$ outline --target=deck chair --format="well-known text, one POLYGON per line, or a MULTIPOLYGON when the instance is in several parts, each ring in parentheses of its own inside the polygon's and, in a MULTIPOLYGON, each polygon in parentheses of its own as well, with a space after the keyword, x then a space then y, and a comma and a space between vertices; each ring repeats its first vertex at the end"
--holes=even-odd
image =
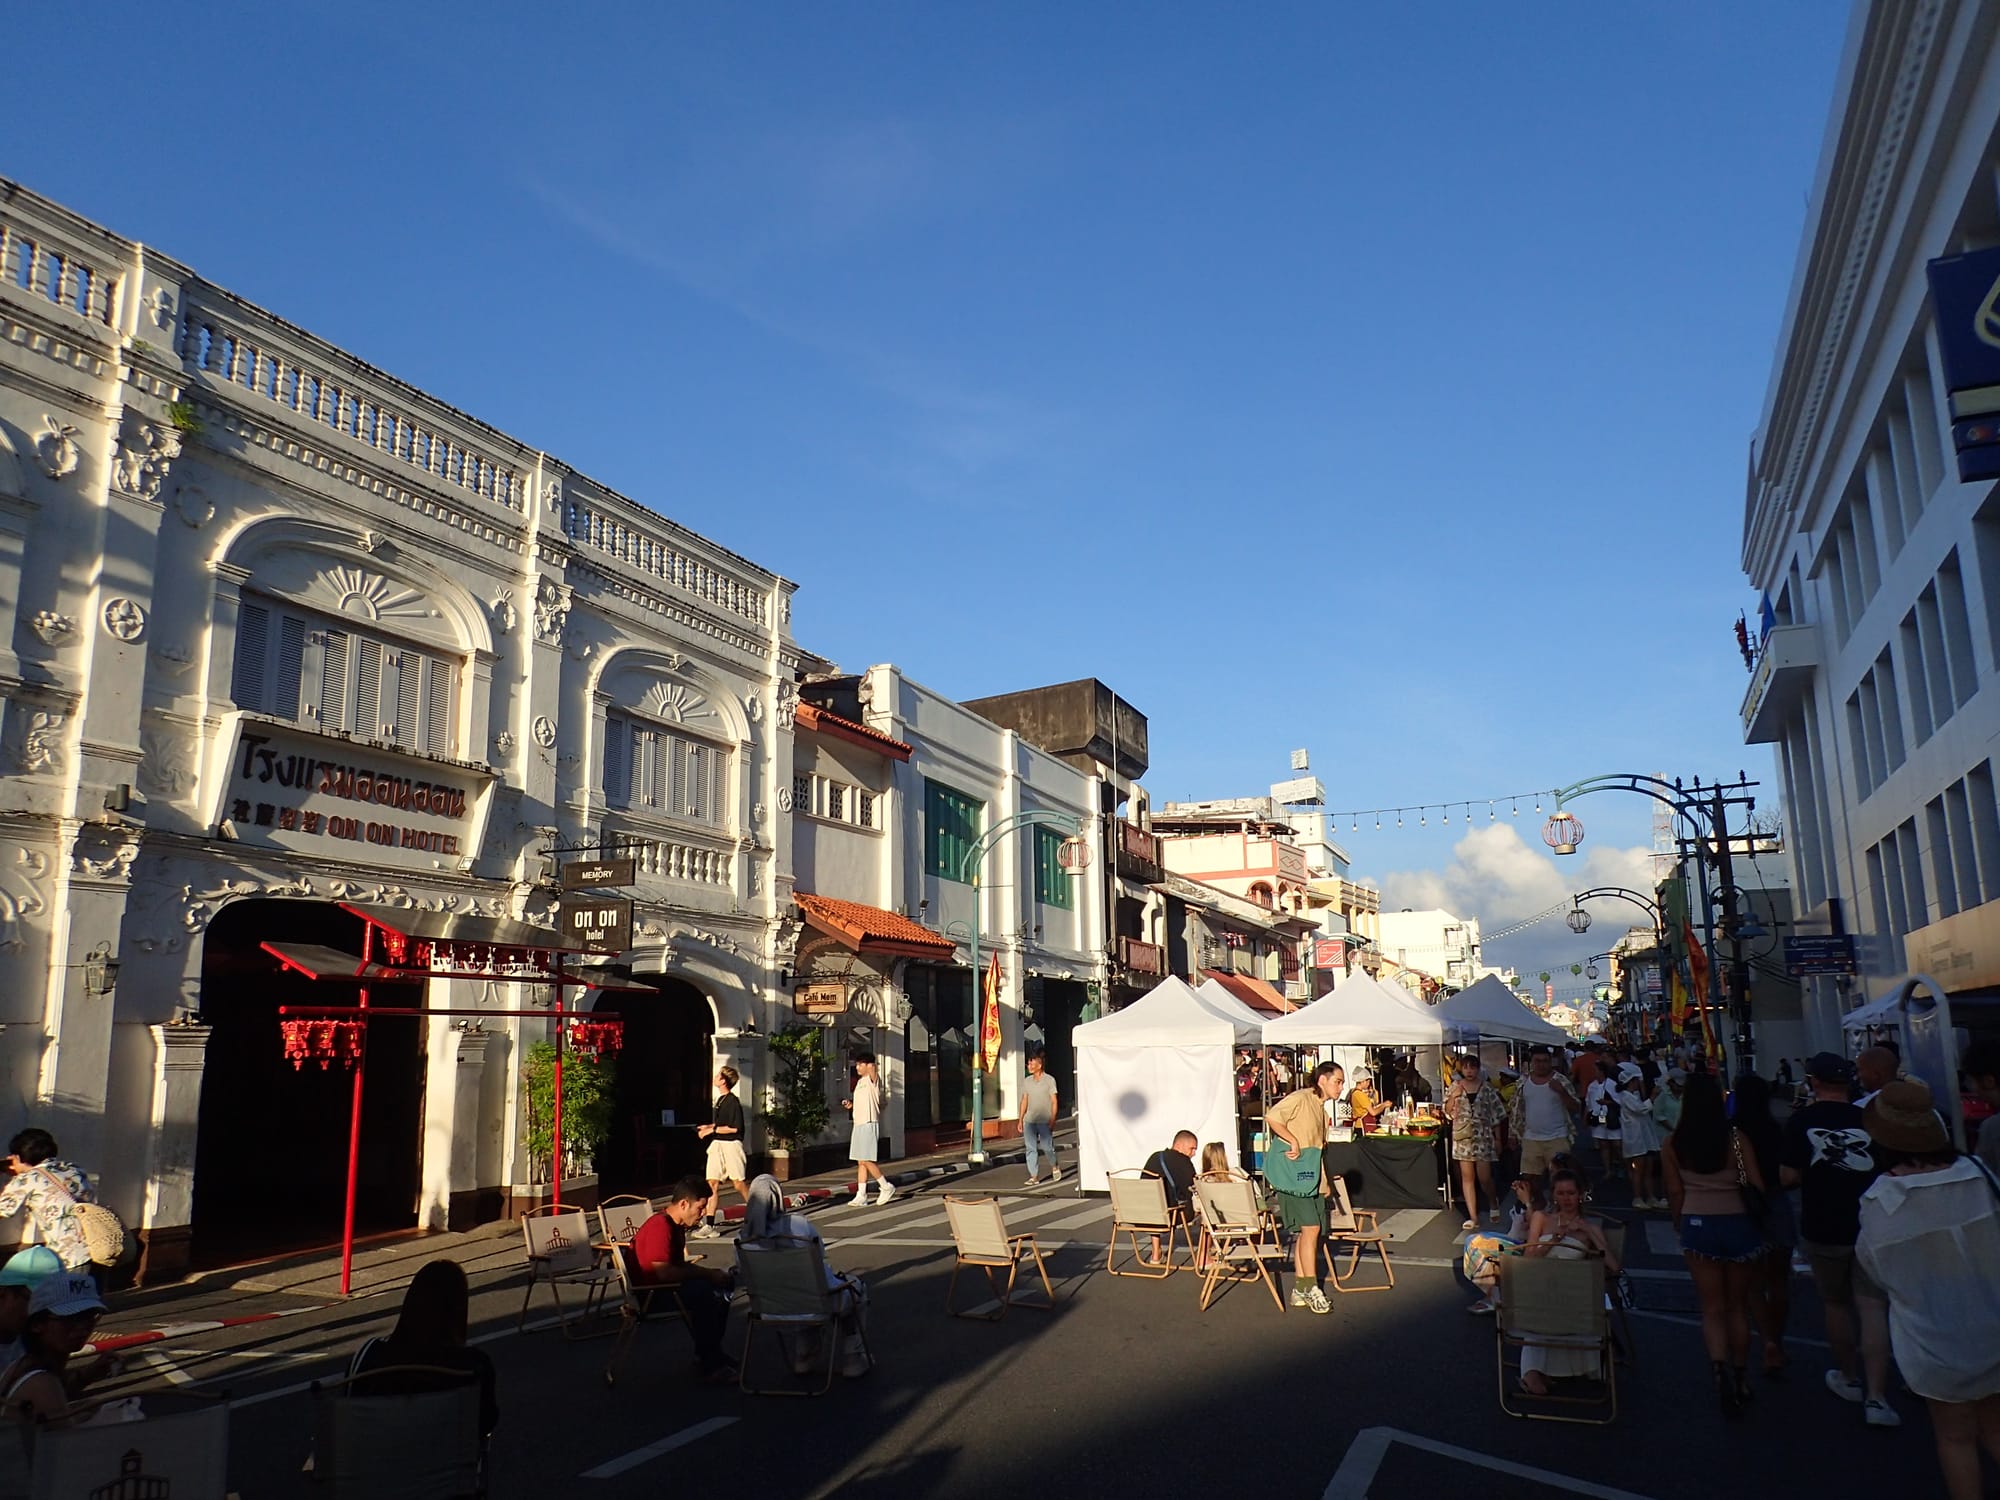
MULTIPOLYGON (((746 1393, 801 1396, 821 1395, 830 1389, 840 1358, 842 1316, 851 1309, 853 1294, 828 1285, 822 1244, 816 1239, 778 1238, 736 1245, 739 1285, 748 1299, 742 1355, 739 1360, 739 1385, 746 1393), (797 1336, 815 1335, 826 1360, 822 1381, 816 1390, 752 1386, 750 1374, 755 1336, 760 1325, 797 1336)), ((854 1326, 870 1369, 874 1362, 864 1328, 857 1319, 854 1326)))
POLYGON ((1164 1179, 1140 1169, 1122 1169, 1108 1174, 1112 1219, 1106 1269, 1109 1275, 1162 1280, 1180 1269, 1193 1269, 1194 1244, 1193 1227, 1187 1211, 1168 1205, 1164 1179), (1164 1247, 1164 1261, 1155 1267, 1145 1259, 1140 1247, 1140 1235, 1159 1239, 1164 1247), (1131 1262, 1142 1269, 1119 1269, 1116 1262, 1121 1233, 1127 1238, 1131 1262), (1186 1246, 1190 1257, 1187 1265, 1176 1265, 1176 1243, 1186 1246))
POLYGON ((614 1385, 618 1367, 642 1324, 677 1320, 686 1325, 686 1311, 675 1287, 639 1282, 629 1246, 620 1244, 614 1247, 611 1257, 611 1274, 620 1290, 619 1316, 620 1322, 604 1374, 606 1386, 614 1385))
POLYGON ((644 1196, 627 1194, 614 1197, 600 1204, 597 1211, 601 1235, 601 1243, 606 1245, 629 1244, 639 1229, 653 1213, 652 1201, 644 1196))
POLYGON ((1389 1235, 1381 1231, 1375 1212, 1353 1208, 1345 1179, 1337 1174, 1330 1174, 1329 1227, 1321 1242, 1329 1280, 1338 1292, 1345 1294, 1395 1289, 1394 1272, 1386 1250, 1389 1235), (1383 1284, 1352 1285, 1362 1255, 1372 1249, 1378 1256, 1387 1278, 1383 1284), (1336 1264, 1336 1258, 1341 1251, 1347 1252, 1347 1263, 1344 1272, 1336 1264))
POLYGON ((486 1495, 479 1383, 464 1370, 426 1366, 390 1366, 329 1383, 314 1382, 310 1389, 313 1430, 313 1454, 308 1493, 340 1500, 453 1500, 486 1495), (395 1377, 417 1377, 439 1388, 390 1394, 365 1394, 366 1384, 395 1377))
POLYGON ((1251 1180, 1237 1176, 1208 1175, 1195 1182, 1196 1206, 1208 1241, 1207 1262, 1198 1306, 1205 1312, 1224 1283, 1262 1279, 1282 1314, 1286 1306, 1267 1264, 1270 1259, 1283 1259, 1285 1253, 1274 1237, 1251 1180))
POLYGON ((575 1338, 571 1317, 561 1295, 564 1286, 584 1292, 583 1316, 587 1318, 598 1309, 617 1279, 614 1270, 601 1259, 591 1240, 587 1217, 583 1210, 547 1207, 529 1211, 521 1220, 530 1272, 516 1331, 523 1330, 535 1287, 549 1286, 565 1338, 575 1338))
POLYGON ((1616 1375, 1604 1285, 1604 1264, 1597 1256, 1570 1261, 1551 1257, 1506 1256, 1500 1260, 1500 1296, 1496 1314, 1496 1364, 1499 1405, 1509 1416, 1604 1425, 1615 1420, 1617 1413, 1616 1375), (1518 1358, 1511 1367, 1508 1352, 1536 1348, 1595 1351, 1597 1368, 1592 1378, 1602 1383, 1602 1393, 1538 1396, 1510 1390, 1510 1378, 1518 1369, 1518 1358), (1564 1415, 1557 1407, 1595 1408, 1602 1415, 1564 1415))
POLYGON ((946 1310, 949 1315, 998 1322, 1012 1305, 1050 1310, 1056 1302, 1045 1263, 1033 1233, 1008 1235, 998 1201, 992 1197, 968 1198, 945 1196, 944 1202, 957 1253, 947 1290, 946 1310), (955 1290, 960 1271, 968 1265, 981 1269, 999 1306, 990 1314, 976 1309, 960 1311, 955 1304, 955 1290), (1031 1262, 1043 1284, 1046 1302, 1017 1301, 1013 1293, 1022 1261, 1031 1262), (996 1273, 1003 1266, 1008 1271, 1003 1288, 996 1273))
MULTIPOLYGON (((1636 1347, 1630 1313, 1618 1296, 1617 1277, 1608 1270, 1608 1262, 1605 1277, 1607 1302, 1614 1324, 1614 1351, 1618 1359, 1630 1369, 1637 1368, 1636 1347)), ((1628 1225, 1621 1220, 1593 1220, 1603 1234, 1612 1256, 1620 1266, 1625 1265, 1624 1250, 1628 1225)))
POLYGON ((69 1500, 90 1496, 187 1496, 194 1500, 223 1500, 227 1493, 229 1411, 226 1401, 174 1391, 144 1391, 136 1393, 148 1415, 141 1421, 94 1426, 37 1428, 29 1438, 31 1480, 25 1489, 13 1492, 32 1500, 69 1500), (160 1412, 163 1404, 179 1408, 169 1413, 160 1412))

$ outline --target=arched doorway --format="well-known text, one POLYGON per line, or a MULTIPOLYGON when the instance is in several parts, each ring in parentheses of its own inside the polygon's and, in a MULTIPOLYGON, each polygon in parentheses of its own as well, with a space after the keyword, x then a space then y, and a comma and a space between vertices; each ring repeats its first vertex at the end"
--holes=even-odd
MULTIPOLYGON (((612 1135, 597 1165, 602 1193, 651 1192, 678 1178, 701 1173, 705 1152, 692 1126, 710 1121, 716 1064, 713 1041, 714 1012, 707 998, 689 982, 663 977, 632 981, 652 984, 658 993, 616 991, 599 996, 592 1009, 619 1013, 625 1032, 614 1075, 612 1135), (670 1110, 675 1125, 663 1126, 663 1115, 670 1110)), ((754 1114, 754 1101, 744 1098, 746 1112, 754 1114)))
MULTIPOLYGON (((338 1241, 343 1221, 353 1076, 337 1065, 322 1070, 312 1061, 297 1070, 282 1056, 279 1005, 353 1005, 357 987, 287 973, 259 945, 265 940, 317 944, 359 955, 363 923, 331 903, 266 899, 232 903, 221 910, 208 927, 203 946, 201 1012, 212 1029, 205 1056, 193 1185, 192 1252, 196 1264, 210 1266, 338 1241)), ((376 1233, 414 1226, 420 1185, 425 1061, 420 1023, 407 1019, 369 1023, 355 1232, 376 1233)), ((423 1004, 421 984, 377 985, 371 988, 371 1004, 407 1008, 423 1004)))

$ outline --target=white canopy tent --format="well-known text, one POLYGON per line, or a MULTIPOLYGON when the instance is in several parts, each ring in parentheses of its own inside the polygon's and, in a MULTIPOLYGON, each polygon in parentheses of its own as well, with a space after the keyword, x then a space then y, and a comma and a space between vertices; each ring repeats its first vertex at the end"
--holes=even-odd
POLYGON ((1464 990, 1439 1003, 1435 1012, 1451 1036, 1469 1039, 1474 1037, 1565 1046, 1572 1040, 1567 1033, 1538 1016, 1493 975, 1488 974, 1464 990))
POLYGON ((1865 1004, 1844 1015, 1841 1022, 1844 1032, 1864 1031, 1872 1027, 1896 1027, 1901 1021, 1900 991, 1893 991, 1888 994, 1865 1004))
POLYGON ((1109 1171, 1140 1166, 1154 1153, 1169 1145, 1178 1130, 1192 1130, 1201 1141, 1223 1141, 1233 1165, 1238 1160, 1234 1049, 1239 1045, 1255 1045, 1261 1029, 1259 1018, 1231 998, 1238 1015, 1221 1008, 1177 977, 1169 977, 1132 1005, 1074 1029, 1078 1093, 1079 1186, 1088 1191, 1107 1191, 1109 1171))
POLYGON ((1265 1021, 1262 1030, 1263 1041, 1272 1046, 1438 1046, 1444 1042, 1444 1028, 1435 1014, 1395 987, 1385 986, 1362 974, 1345 979, 1333 992, 1296 1011, 1265 1021))

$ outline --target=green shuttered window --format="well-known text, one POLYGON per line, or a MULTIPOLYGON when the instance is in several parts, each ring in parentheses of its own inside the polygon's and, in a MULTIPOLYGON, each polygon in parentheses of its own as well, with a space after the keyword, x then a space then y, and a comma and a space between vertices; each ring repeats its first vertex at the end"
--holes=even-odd
POLYGON ((980 834, 983 810, 983 803, 942 783, 925 778, 925 801, 926 868, 931 875, 959 882, 965 878, 964 863, 966 855, 980 834))

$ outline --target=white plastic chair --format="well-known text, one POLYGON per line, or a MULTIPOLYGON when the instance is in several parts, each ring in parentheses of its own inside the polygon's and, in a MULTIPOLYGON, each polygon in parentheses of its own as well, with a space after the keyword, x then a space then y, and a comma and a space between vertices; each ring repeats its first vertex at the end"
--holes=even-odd
POLYGON ((307 1474, 311 1492, 339 1500, 452 1500, 485 1495, 479 1381, 464 1370, 425 1366, 389 1366, 311 1388, 314 1460, 307 1474), (438 1382, 440 1389, 377 1395, 357 1393, 356 1387, 386 1378, 413 1376, 438 1382))
MULTIPOLYGON (((739 1286, 746 1294, 748 1307, 738 1384, 747 1394, 820 1395, 830 1388, 840 1357, 840 1321, 852 1302, 851 1294, 828 1286, 822 1245, 814 1239, 777 1238, 736 1244, 739 1286), (815 1332, 825 1353, 824 1381, 816 1391, 752 1386, 750 1372, 755 1332, 760 1325, 801 1336, 815 1332)), ((854 1324, 870 1369, 875 1361, 859 1320, 854 1324)))
POLYGON ((1213 1175, 1200 1178, 1195 1183, 1196 1203, 1209 1243, 1199 1306, 1205 1312, 1223 1282, 1262 1279, 1282 1315, 1286 1306, 1266 1263, 1269 1259, 1282 1259, 1284 1253, 1270 1233, 1268 1218, 1260 1207, 1254 1186, 1246 1177, 1213 1175))
POLYGON ((541 1208, 528 1212, 521 1220, 530 1272, 516 1331, 523 1330, 534 1291, 539 1284, 549 1286, 565 1338, 574 1338, 569 1311, 563 1302, 561 1289, 566 1286, 585 1290, 583 1316, 587 1317, 598 1308, 616 1279, 616 1272, 602 1261, 591 1240, 587 1217, 582 1209, 541 1208))
POLYGON ((1014 1305, 1049 1310, 1055 1305, 1053 1289, 1034 1233, 1008 1234, 998 1201, 990 1197, 972 1199, 947 1196, 944 1200, 957 1254, 947 1291, 946 1310, 952 1316, 998 1321, 1014 1305), (954 1305, 955 1289, 960 1271, 969 1264, 983 1271, 999 1306, 989 1314, 976 1309, 961 1311, 954 1305), (1043 1303, 1015 1300, 1014 1289, 1022 1261, 1030 1261, 1041 1278, 1047 1300, 1043 1303), (1008 1271, 1003 1289, 996 1273, 1003 1266, 1008 1271))
POLYGON ((1109 1275, 1163 1280, 1179 1269, 1193 1269, 1194 1245, 1189 1215, 1168 1205, 1164 1179, 1141 1169, 1124 1169, 1108 1174, 1112 1218, 1106 1268, 1109 1275), (1157 1266, 1147 1261, 1140 1248, 1140 1235, 1162 1242, 1165 1257, 1157 1266), (1119 1269, 1116 1263, 1120 1234, 1127 1236, 1131 1261, 1143 1269, 1119 1269), (1176 1265, 1176 1244, 1185 1244, 1190 1255, 1187 1265, 1176 1265))

